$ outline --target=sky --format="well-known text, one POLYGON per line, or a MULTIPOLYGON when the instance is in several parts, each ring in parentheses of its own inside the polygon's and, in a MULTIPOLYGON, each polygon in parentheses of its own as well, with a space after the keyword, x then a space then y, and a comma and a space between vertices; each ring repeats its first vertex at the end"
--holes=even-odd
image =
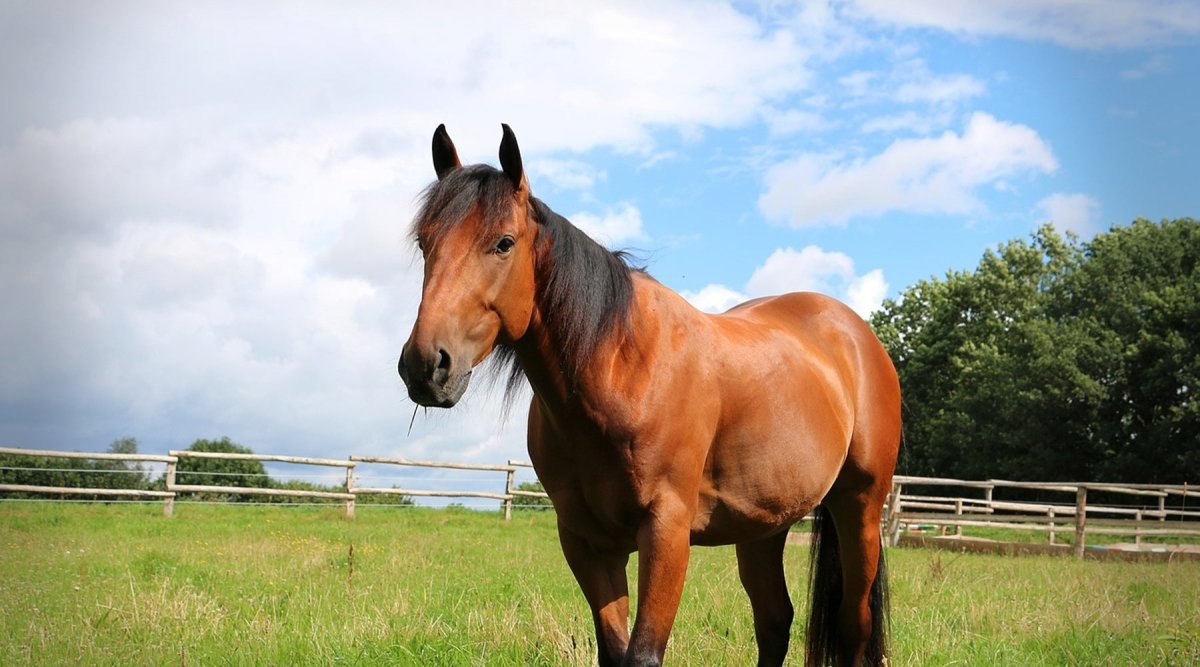
POLYGON ((496 164, 502 121, 516 131, 533 193, 609 247, 633 249, 652 275, 705 310, 718 311, 748 297, 805 289, 833 294, 865 316, 916 281, 974 267, 987 248, 1028 235, 1047 220, 1084 238, 1131 220, 1200 216, 1200 2, 1162 0, 1032 0, 740 2, 450 2, 436 3, 186 2, 4 2, 0 8, 0 445, 102 452, 115 438, 136 437, 143 452, 159 453, 223 435, 260 453, 337 458, 355 454, 494 463, 525 458, 523 405, 504 417, 496 390, 478 380, 453 411, 414 411, 395 369, 420 301, 421 259, 406 239, 419 193, 434 178, 429 138, 445 122, 464 162, 496 164))

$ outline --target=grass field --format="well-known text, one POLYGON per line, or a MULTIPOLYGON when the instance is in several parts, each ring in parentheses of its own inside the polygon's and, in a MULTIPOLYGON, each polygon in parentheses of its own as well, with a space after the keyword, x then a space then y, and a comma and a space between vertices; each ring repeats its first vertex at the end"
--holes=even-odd
MULTIPOLYGON (((179 505, 173 519, 162 518, 160 505, 72 505, 0 502, 0 665, 590 665, 594 650, 589 613, 558 551, 552 514, 520 512, 510 524, 493 514, 467 511, 360 507, 356 521, 346 521, 340 508, 179 505)), ((1010 558, 893 548, 888 554, 893 588, 893 665, 1200 665, 1200 562, 1157 564, 1078 561, 1051 557, 1010 558)), ((694 548, 684 599, 666 658, 674 665, 753 665, 754 643, 748 603, 740 590, 732 548, 694 548)), ((793 600, 803 615, 807 547, 789 547, 786 556, 793 600)), ((803 627, 796 623, 790 664, 802 664, 803 627)))

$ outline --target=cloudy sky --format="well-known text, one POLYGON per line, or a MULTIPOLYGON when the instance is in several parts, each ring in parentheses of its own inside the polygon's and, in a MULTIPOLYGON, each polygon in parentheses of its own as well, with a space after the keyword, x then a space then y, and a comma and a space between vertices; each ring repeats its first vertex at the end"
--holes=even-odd
POLYGON ((118 437, 135 436, 148 453, 185 447, 197 438, 228 437, 259 452, 335 457, 358 453, 491 462, 524 457, 524 408, 502 421, 493 392, 477 385, 455 411, 414 414, 394 367, 419 303, 420 260, 404 242, 417 194, 433 177, 428 141, 437 123, 446 123, 465 162, 495 162, 502 121, 517 131, 534 193, 611 247, 635 248, 657 278, 710 311, 756 295, 805 289, 835 294, 864 315, 917 280, 975 266, 984 249, 1027 234, 1048 219, 1085 237, 1135 218, 1199 216, 1200 4, 1173 0, 963 0, 956 2, 659 2, 222 3, 126 2, 5 2, 0 15, 0 445, 100 451, 118 437))

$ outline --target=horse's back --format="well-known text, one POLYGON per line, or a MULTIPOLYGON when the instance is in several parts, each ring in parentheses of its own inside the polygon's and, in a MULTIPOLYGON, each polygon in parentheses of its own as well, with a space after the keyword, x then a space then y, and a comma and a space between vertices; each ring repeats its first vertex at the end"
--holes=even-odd
POLYGON ((725 320, 743 320, 758 326, 785 331, 803 348, 807 358, 813 362, 829 364, 836 368, 838 377, 851 396, 857 412, 882 412, 894 418, 898 430, 900 403, 898 376, 889 354, 867 322, 845 304, 829 296, 812 292, 798 292, 751 300, 715 317, 725 320))
POLYGON ((734 322, 743 322, 754 327, 785 332, 803 349, 808 359, 813 359, 814 355, 838 366, 839 375, 848 386, 865 381, 871 383, 890 380, 895 383, 896 373, 886 350, 865 320, 843 303, 831 297, 816 292, 796 292, 750 300, 714 317, 718 321, 730 326, 734 322))

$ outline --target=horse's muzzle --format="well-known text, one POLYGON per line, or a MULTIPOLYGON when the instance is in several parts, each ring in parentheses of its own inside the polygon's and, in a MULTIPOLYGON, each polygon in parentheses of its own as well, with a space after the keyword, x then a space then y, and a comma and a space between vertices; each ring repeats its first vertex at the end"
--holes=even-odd
POLYGON ((454 406, 461 398, 469 384, 471 369, 464 372, 458 372, 449 353, 439 348, 432 354, 424 354, 415 346, 406 344, 398 363, 398 372, 407 388, 410 399, 421 406, 449 408, 454 406))

